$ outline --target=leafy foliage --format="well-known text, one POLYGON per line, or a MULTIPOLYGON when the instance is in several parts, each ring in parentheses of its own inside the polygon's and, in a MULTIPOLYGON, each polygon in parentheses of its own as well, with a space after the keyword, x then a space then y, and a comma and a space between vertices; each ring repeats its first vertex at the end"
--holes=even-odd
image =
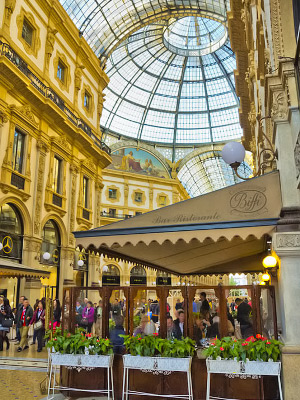
POLYGON ((248 360, 251 361, 267 361, 270 359, 276 362, 280 357, 282 343, 274 339, 268 339, 258 334, 256 337, 252 336, 244 340, 235 340, 230 337, 225 337, 220 340, 216 339, 204 353, 206 357, 209 357, 215 360, 218 358, 225 359, 235 359, 238 361, 244 361, 248 360))
POLYGON ((174 339, 172 340, 167 339, 163 339, 157 336, 157 334, 142 337, 138 334, 136 337, 127 335, 119 335, 124 337, 124 343, 126 348, 126 352, 134 356, 149 356, 174 357, 181 358, 191 356, 193 356, 195 349, 195 341, 187 337, 181 340, 174 339))
MULTIPOLYGON (((105 339, 94 337, 90 334, 86 334, 86 332, 81 328, 77 330, 75 334, 72 334, 67 331, 62 332, 60 328, 57 328, 52 337, 47 343, 47 347, 53 348, 55 352, 58 352, 62 354, 86 354, 87 352, 91 355, 105 355, 112 354, 112 346, 109 339, 105 339)), ((46 336, 46 337, 50 337, 50 331, 46 336)))

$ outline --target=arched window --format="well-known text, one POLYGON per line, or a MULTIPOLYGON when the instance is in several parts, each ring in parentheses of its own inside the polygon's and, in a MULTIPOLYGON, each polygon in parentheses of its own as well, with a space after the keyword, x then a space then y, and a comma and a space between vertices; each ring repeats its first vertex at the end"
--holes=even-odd
POLYGON ((60 234, 57 224, 54 220, 50 219, 45 224, 43 228, 43 237, 42 235, 43 240, 41 250, 41 259, 42 263, 57 265, 59 264, 60 254, 60 247, 61 243, 60 234), (43 256, 46 252, 50 254, 50 259, 46 261, 43 256))
POLYGON ((2 249, 0 252, 0 257, 6 257, 18 260, 20 263, 22 259, 23 231, 23 223, 19 210, 13 205, 8 203, 1 206, 0 211, 0 241, 2 244, 2 249))
POLYGON ((102 284, 103 286, 112 285, 120 285, 120 272, 118 267, 112 264, 111 264, 104 266, 102 272, 102 284))
POLYGON ((144 267, 140 266, 135 266, 131 269, 130 274, 130 284, 133 285, 147 285, 147 280, 146 271, 144 267))

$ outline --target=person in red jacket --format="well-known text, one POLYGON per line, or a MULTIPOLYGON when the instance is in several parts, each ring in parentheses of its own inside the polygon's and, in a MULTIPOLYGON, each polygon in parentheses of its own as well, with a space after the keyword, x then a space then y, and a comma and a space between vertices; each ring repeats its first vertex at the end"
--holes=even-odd
POLYGON ((35 324, 39 321, 41 321, 42 325, 37 329, 35 329, 36 335, 37 337, 38 347, 37 351, 40 352, 42 351, 44 334, 45 334, 45 305, 44 303, 41 299, 38 303, 38 308, 36 309, 30 322, 30 325, 35 324))

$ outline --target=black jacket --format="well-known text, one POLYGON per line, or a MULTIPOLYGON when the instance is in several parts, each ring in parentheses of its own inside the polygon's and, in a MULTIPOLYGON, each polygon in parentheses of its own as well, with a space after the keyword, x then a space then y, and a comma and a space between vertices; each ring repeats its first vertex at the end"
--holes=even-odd
POLYGON ((175 319, 177 320, 174 320, 174 324, 173 333, 174 338, 179 339, 179 340, 182 339, 183 335, 180 328, 179 323, 179 319, 175 319))
MULTIPOLYGON (((31 320, 33 316, 33 310, 31 306, 29 304, 25 312, 25 320, 26 326, 29 326, 31 320)), ((18 313, 16 323, 19 328, 23 326, 21 319, 22 314, 23 306, 18 310, 18 313)))
POLYGON ((248 304, 244 302, 241 302, 237 309, 237 318, 238 322, 242 325, 251 325, 249 315, 252 310, 251 306, 248 304))

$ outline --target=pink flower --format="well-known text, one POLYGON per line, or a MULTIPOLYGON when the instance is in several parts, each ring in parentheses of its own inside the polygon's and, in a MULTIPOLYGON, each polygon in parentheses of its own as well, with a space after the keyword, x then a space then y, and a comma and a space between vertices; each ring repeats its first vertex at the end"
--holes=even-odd
POLYGON ((269 345, 272 343, 269 341, 267 341, 266 344, 269 345))
POLYGON ((56 339, 58 338, 54 338, 54 341, 58 340, 56 339))
POLYGON ((68 332, 67 337, 70 337, 72 335, 69 333, 68 332))
POLYGON ((224 348, 222 347, 219 348, 221 349, 219 350, 224 351, 224 348))

